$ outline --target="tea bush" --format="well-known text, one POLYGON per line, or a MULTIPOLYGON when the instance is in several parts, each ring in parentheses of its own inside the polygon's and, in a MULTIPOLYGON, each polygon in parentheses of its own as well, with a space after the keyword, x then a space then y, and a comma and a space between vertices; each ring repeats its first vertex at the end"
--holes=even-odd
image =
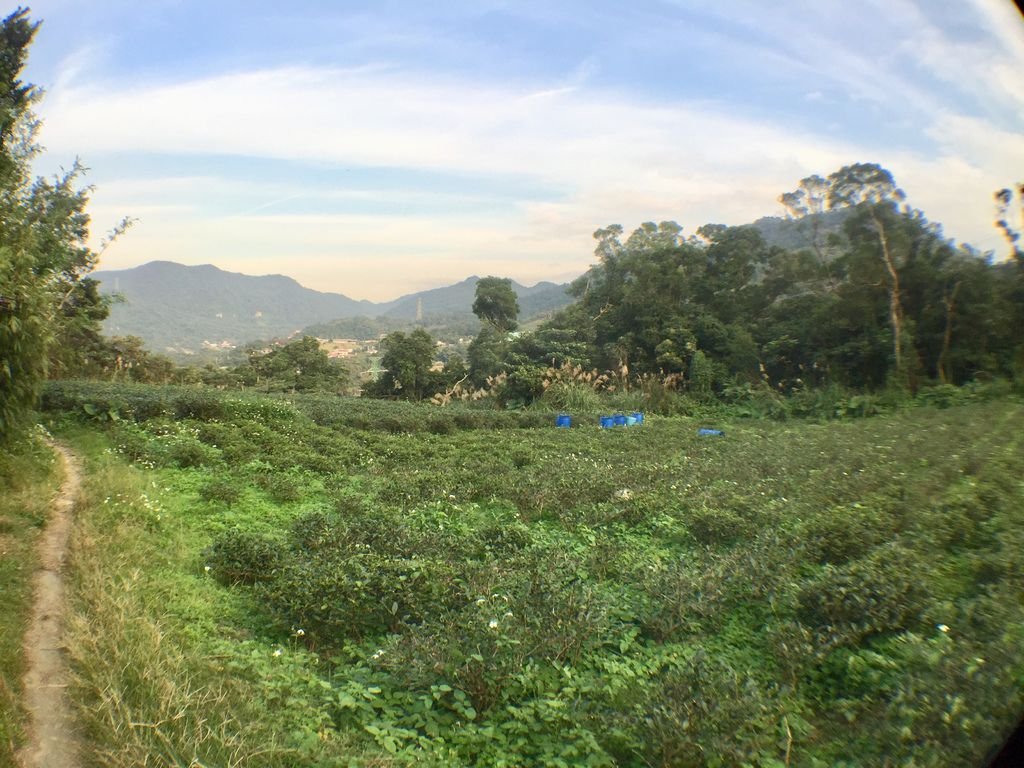
POLYGON ((226 584, 253 584, 275 578, 275 572, 282 558, 282 549, 279 543, 263 535, 235 528, 217 536, 204 554, 205 566, 210 568, 214 577, 226 584))
POLYGON ((143 527, 145 542, 185 530, 188 542, 147 564, 146 575, 166 579, 155 603, 165 615, 193 618, 195 609, 175 603, 191 590, 216 589, 225 609, 194 635, 225 669, 238 670, 253 698, 315 724, 301 734, 304 764, 470 765, 825 765, 886 764, 959 765, 977 763, 1024 702, 1024 611, 1018 597, 1024 590, 1024 408, 1010 399, 898 409, 885 395, 866 402, 843 390, 795 395, 779 407, 774 395, 741 391, 725 406, 658 391, 649 392, 690 417, 651 418, 641 427, 598 430, 596 420, 576 419, 573 430, 556 429, 550 405, 508 413, 456 402, 446 407, 310 396, 265 401, 209 392, 189 400, 170 390, 154 391, 152 415, 136 420, 144 397, 127 391, 106 400, 70 385, 58 392, 76 418, 100 424, 121 456, 179 501, 158 517, 143 501, 127 520, 143 527), (118 419, 85 416, 85 402, 120 408, 118 419), (703 425, 725 428, 721 438, 698 435, 703 425))
POLYGON ((215 477, 199 488, 199 498, 209 502, 220 502, 230 507, 240 500, 242 492, 236 479, 223 477, 215 477))

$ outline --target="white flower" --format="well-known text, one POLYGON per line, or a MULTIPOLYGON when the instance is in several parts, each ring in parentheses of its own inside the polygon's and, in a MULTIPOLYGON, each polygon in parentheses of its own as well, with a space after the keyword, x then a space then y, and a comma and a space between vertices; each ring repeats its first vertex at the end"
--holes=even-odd
POLYGON ((479 606, 484 604, 486 602, 486 598, 481 597, 476 600, 476 604, 479 606))
POLYGON ((303 637, 305 634, 304 629, 300 628, 295 631, 295 636, 298 637, 303 637))
POLYGON ((498 627, 498 620, 496 619, 491 619, 488 623, 487 621, 487 626, 491 628, 492 629, 497 629, 498 627))
POLYGON ((615 492, 615 497, 622 500, 629 500, 633 497, 633 493, 629 488, 625 488, 615 492))
POLYGON ((950 628, 947 625, 943 624, 939 624, 938 626, 937 624, 937 629, 944 633, 948 633, 950 628))
POLYGON ((278 648, 273 652, 273 657, 280 657, 283 653, 282 649, 278 648))
POLYGON ((384 650, 383 649, 379 649, 370 657, 374 660, 377 660, 381 658, 384 654, 384 650))
POLYGON ((207 565, 204 568, 204 572, 208 573, 212 571, 211 566, 207 565))

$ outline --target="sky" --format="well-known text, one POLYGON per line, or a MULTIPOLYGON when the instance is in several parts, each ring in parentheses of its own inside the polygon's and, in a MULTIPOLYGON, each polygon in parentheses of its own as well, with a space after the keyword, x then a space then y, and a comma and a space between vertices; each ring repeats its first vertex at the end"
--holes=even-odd
POLYGON ((876 162, 891 171, 913 205, 955 239, 1003 259, 1008 249, 994 226, 993 191, 1024 180, 1024 21, 1010 0, 721 0, 529 0, 419 1, 107 0, 37 0, 31 16, 42 21, 24 77, 46 91, 36 110, 42 120, 40 174, 58 173, 79 158, 90 170, 94 245, 125 215, 137 223, 102 254, 100 269, 121 269, 160 259, 251 274, 287 274, 307 287, 378 301, 480 275, 507 276, 526 284, 573 279, 594 263, 592 232, 615 222, 629 231, 646 221, 676 220, 689 234, 705 223, 739 225, 784 212, 776 198, 810 174, 826 175, 852 162, 876 162))

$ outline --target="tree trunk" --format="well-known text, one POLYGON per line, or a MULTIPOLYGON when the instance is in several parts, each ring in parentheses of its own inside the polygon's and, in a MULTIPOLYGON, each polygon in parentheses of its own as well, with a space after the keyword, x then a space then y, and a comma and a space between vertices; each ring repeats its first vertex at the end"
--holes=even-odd
POLYGON ((943 302, 946 308, 946 320, 942 346, 937 365, 940 381, 944 384, 950 383, 951 376, 949 369, 949 355, 951 343, 953 318, 955 310, 956 297, 962 281, 957 281, 948 295, 944 296, 943 302))
POLYGON ((889 288, 889 308, 890 322, 893 334, 893 345, 895 362, 897 373, 902 378, 904 371, 902 348, 903 316, 900 285, 898 272, 889 249, 884 227, 873 209, 871 215, 872 220, 875 225, 881 247, 883 260, 890 277, 889 288))

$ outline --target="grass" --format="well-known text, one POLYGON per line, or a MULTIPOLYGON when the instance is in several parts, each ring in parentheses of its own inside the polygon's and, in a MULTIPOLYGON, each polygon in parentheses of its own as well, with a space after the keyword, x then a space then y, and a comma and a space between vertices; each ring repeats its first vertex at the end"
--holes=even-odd
POLYGON ((205 577, 196 564, 194 535, 180 505, 172 498, 165 506, 160 474, 129 469, 107 452, 97 436, 79 433, 74 442, 89 457, 79 523, 73 539, 71 589, 73 596, 68 648, 74 670, 73 689, 87 735, 89 765, 103 766, 294 766, 297 750, 283 746, 275 726, 248 687, 225 668, 225 658, 216 652, 225 616, 242 625, 251 606, 205 577))
POLYGON ((4 619, 0 624, 0 768, 15 767, 14 754, 22 739, 25 714, 20 703, 21 678, 24 672, 22 642, 27 626, 31 601, 31 579, 37 562, 36 543, 46 520, 50 501, 59 485, 57 465, 49 448, 35 434, 30 443, 14 450, 5 450, 0 456, 0 614, 4 619))
POLYGON ((72 439, 88 458, 84 504, 74 544, 72 656, 95 765, 408 765, 513 764, 668 765, 710 754, 729 764, 814 766, 866 763, 972 764, 1024 705, 1024 485, 1024 407, 1005 401, 824 424, 746 420, 724 423, 725 437, 700 437, 694 420, 654 418, 635 429, 490 428, 474 421, 445 433, 417 430, 398 434, 289 410, 270 419, 238 418, 216 407, 208 419, 149 420, 75 432, 72 439), (247 566, 244 586, 222 578, 218 551, 247 566), (273 567, 261 571, 253 551, 272 553, 273 567))

